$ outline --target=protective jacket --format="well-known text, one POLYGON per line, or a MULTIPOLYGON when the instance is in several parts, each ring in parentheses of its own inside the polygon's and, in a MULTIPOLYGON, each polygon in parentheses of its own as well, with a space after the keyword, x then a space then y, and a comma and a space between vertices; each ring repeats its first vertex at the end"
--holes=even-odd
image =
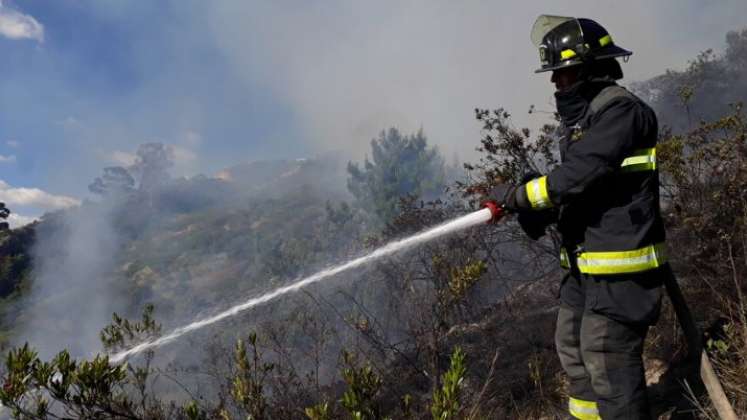
POLYGON ((665 235, 659 207, 659 186, 656 162, 657 121, 653 110, 633 94, 609 79, 597 79, 578 83, 568 92, 556 94, 559 112, 563 121, 560 148, 561 164, 545 176, 537 177, 518 189, 517 200, 522 206, 537 211, 555 209, 558 215, 557 225, 562 237, 561 263, 565 268, 574 267, 585 274, 618 274, 642 272, 659 267, 667 261, 663 246, 665 235))

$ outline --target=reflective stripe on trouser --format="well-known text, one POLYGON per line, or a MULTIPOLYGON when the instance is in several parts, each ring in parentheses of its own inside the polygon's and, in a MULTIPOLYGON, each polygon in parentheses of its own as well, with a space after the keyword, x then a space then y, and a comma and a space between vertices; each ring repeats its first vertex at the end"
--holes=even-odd
MULTIPOLYGON (((590 274, 615 274, 636 273, 646 271, 657 268, 665 264, 667 260, 664 243, 660 243, 633 250, 623 251, 583 252, 575 256, 575 261, 578 268, 581 273, 590 274)), ((569 268, 569 256, 565 248, 561 248, 560 257, 562 268, 569 268)))
POLYGON ((597 406, 597 403, 593 401, 587 401, 570 397, 568 405, 569 413, 575 418, 582 420, 601 420, 597 406))

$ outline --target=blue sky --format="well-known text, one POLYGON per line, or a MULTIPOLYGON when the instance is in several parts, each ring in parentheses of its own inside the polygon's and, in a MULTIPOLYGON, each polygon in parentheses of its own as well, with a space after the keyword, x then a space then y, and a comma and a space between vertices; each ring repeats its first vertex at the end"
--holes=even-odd
POLYGON ((630 80, 639 80, 681 66, 703 48, 721 48, 726 30, 741 28, 747 7, 743 0, 706 1, 686 0, 612 2, 582 1, 525 2, 476 0, 472 2, 418 1, 349 2, 341 0, 281 2, 264 1, 130 0, 3 0, 0 6, 0 195, 18 215, 31 216, 87 198, 87 186, 104 166, 126 163, 141 142, 158 141, 171 145, 176 152, 178 175, 212 174, 229 165, 254 159, 295 158, 339 148, 360 156, 379 130, 394 124, 407 132, 423 127, 429 138, 447 153, 469 158, 480 137, 472 108, 504 106, 513 111, 521 125, 538 126, 541 122, 523 114, 530 104, 551 110, 551 90, 545 77, 532 75, 537 56, 528 40, 528 31, 538 13, 591 16, 610 29, 615 40, 636 53, 625 68, 630 80))
MULTIPOLYGON (((118 163, 116 156, 134 153, 139 143, 158 141, 182 147, 182 172, 189 174, 251 159, 285 157, 288 149, 282 141, 264 142, 265 138, 289 139, 298 137, 290 120, 291 109, 258 85, 247 84, 245 80, 238 80, 222 51, 210 44, 204 24, 194 17, 205 2, 163 2, 69 1, 5 2, 2 8, 26 14, 43 26, 43 40, 0 38, 0 53, 2 60, 0 131, 0 154, 15 161, 3 162, 1 180, 13 187, 39 188, 54 194, 82 198, 86 196, 87 186, 103 167, 118 163)), ((49 206, 16 204, 12 210, 37 214, 49 206)), ((308 152, 295 144, 294 152, 302 154, 308 152)))

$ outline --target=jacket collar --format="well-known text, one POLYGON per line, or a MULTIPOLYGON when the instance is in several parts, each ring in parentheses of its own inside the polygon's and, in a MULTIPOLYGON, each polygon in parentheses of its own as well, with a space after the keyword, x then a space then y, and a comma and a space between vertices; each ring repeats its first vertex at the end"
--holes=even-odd
POLYGON ((557 110, 565 127, 571 127, 578 123, 586 114, 589 106, 594 97, 603 89, 615 83, 614 79, 607 77, 599 77, 580 81, 565 90, 555 92, 556 104, 557 110))

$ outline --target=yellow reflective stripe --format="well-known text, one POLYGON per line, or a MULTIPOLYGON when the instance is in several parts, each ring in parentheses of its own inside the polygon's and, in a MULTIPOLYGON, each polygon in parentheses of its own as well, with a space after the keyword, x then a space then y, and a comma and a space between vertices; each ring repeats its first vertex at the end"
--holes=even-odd
POLYGON ((599 43, 601 47, 603 47, 609 44, 612 44, 612 39, 610 35, 607 35, 599 39, 599 43))
POLYGON ((565 268, 566 269, 570 268, 570 264, 569 257, 567 251, 564 247, 561 247, 560 252, 560 264, 561 268, 565 268))
POLYGON ((587 401, 576 399, 570 396, 569 401, 569 411, 572 416, 578 419, 583 420, 601 420, 598 410, 596 402, 591 401, 587 401))
POLYGON ((623 160, 621 167, 623 172, 631 172, 652 170, 656 169, 656 148, 649 148, 647 149, 642 149, 634 151, 632 155, 623 160))
POLYGON ((566 50, 561 51, 560 55, 562 60, 570 59, 571 58, 575 56, 576 56, 576 52, 570 49, 566 49, 566 50))
POLYGON ((550 201, 547 189, 547 176, 543 176, 532 180, 526 184, 526 190, 528 199, 533 209, 542 209, 552 207, 552 202, 550 201))
POLYGON ((577 264, 580 272, 588 274, 619 274, 640 272, 656 268, 667 262, 664 243, 660 243, 629 251, 599 252, 585 252, 578 255, 577 260, 577 264))

